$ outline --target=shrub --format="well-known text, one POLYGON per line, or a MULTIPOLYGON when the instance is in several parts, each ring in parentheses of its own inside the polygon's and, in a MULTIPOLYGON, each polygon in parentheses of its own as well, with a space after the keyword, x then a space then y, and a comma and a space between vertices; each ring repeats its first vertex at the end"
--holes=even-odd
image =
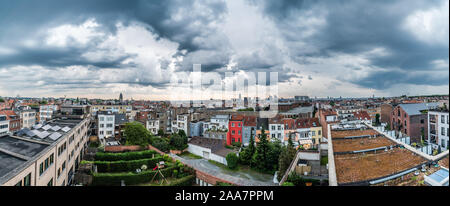
POLYGON ((233 184, 221 182, 216 182, 216 185, 214 186, 235 186, 233 184))
POLYGON ((146 165, 148 169, 149 168, 154 168, 159 161, 163 161, 163 158, 159 156, 154 158, 137 160, 121 161, 95 161, 94 163, 97 167, 97 171, 100 172, 123 172, 134 171, 137 169, 141 169, 142 165, 146 165))
POLYGON ((178 176, 178 170, 173 170, 172 177, 177 178, 178 176))
POLYGON ((241 143, 239 142, 235 142, 231 144, 235 147, 241 147, 241 143))
POLYGON ((284 186, 296 186, 291 182, 285 182, 281 185, 284 186))
POLYGON ((152 158, 153 156, 157 154, 155 151, 151 150, 147 150, 143 151, 135 152, 115 153, 108 153, 100 152, 96 153, 95 159, 98 161, 114 161, 131 160, 135 160, 152 158))
MULTIPOLYGON (((138 174, 132 172, 122 173, 94 173, 93 175, 92 186, 120 186, 122 180, 124 180, 126 185, 135 185, 143 183, 150 182, 157 172, 158 171, 149 170, 148 171, 144 171, 138 174)), ((162 169, 161 172, 164 176, 164 177, 168 177, 172 176, 173 171, 177 167, 167 167, 169 168, 162 169)), ((154 180, 161 179, 161 175, 157 175, 154 180)))
POLYGON ((239 159, 235 153, 229 153, 226 157, 228 167, 231 169, 235 169, 237 168, 239 159))
POLYGON ((179 179, 172 181, 169 186, 191 186, 195 184, 195 178, 197 178, 193 175, 190 175, 183 177, 179 179))

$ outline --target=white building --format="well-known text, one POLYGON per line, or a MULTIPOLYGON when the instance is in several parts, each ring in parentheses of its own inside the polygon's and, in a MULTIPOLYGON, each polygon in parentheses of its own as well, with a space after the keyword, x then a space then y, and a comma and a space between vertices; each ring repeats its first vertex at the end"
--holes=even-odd
POLYGON ((31 128, 32 126, 36 124, 36 111, 31 109, 27 106, 27 108, 25 108, 22 110, 17 111, 16 113, 20 115, 21 123, 21 128, 31 128))
POLYGON ((58 109, 58 106, 56 105, 43 105, 41 106, 40 107, 40 112, 39 110, 40 123, 43 123, 44 121, 52 119, 54 116, 54 115, 58 109))
POLYGON ((114 135, 115 125, 115 116, 113 113, 109 112, 102 112, 98 113, 98 124, 97 122, 98 130, 98 134, 99 140, 103 141, 104 139, 115 136, 114 135))
POLYGON ((190 121, 189 114, 179 114, 181 115, 177 115, 176 125, 177 131, 178 132, 179 130, 183 130, 187 136, 189 133, 189 123, 190 121))
POLYGON ((449 149, 449 114, 448 110, 429 110, 428 115, 428 142, 432 144, 437 149, 439 145, 443 151, 449 149))
POLYGON ((149 119, 146 124, 147 131, 148 129, 153 135, 157 135, 160 128, 160 120, 158 119, 149 119))
POLYGON ((228 130, 229 115, 217 115, 211 118, 209 123, 203 124, 207 126, 203 127, 206 129, 215 130, 219 129, 222 130, 228 130))
POLYGON ((5 135, 9 133, 9 121, 5 115, 0 115, 0 136, 1 136, 5 135))
POLYGON ((269 120, 269 128, 270 138, 273 142, 276 139, 283 141, 284 137, 284 125, 283 121, 279 118, 273 118, 269 120))

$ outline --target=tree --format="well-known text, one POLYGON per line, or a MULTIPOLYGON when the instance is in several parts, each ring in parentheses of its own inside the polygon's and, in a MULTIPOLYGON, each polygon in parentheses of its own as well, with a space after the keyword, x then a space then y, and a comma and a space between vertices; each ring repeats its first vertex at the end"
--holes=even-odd
POLYGON ((262 171, 268 171, 268 168, 273 168, 270 164, 270 160, 268 159, 270 146, 268 141, 267 138, 267 134, 265 134, 265 130, 263 129, 261 134, 261 138, 257 144, 256 151, 252 159, 252 163, 256 168, 257 170, 262 171))
POLYGON ((236 169, 237 168, 239 159, 236 154, 232 152, 233 153, 229 153, 226 157, 227 163, 228 168, 232 169, 236 169))
POLYGON ((159 129, 158 132, 158 136, 162 136, 161 137, 165 135, 164 130, 163 129, 159 129))
POLYGON ((172 135, 170 139, 170 144, 172 147, 173 148, 177 150, 183 150, 187 147, 187 143, 186 145, 184 138, 178 134, 174 134, 176 135, 172 135))
POLYGON ((166 139, 160 138, 153 138, 152 142, 152 146, 153 146, 160 150, 164 152, 168 152, 170 148, 170 146, 166 139))
POLYGON ((141 123, 137 122, 133 122, 129 123, 126 123, 124 131, 124 135, 126 139, 126 145, 139 145, 144 147, 148 145, 151 141, 151 135, 150 133, 141 123))
POLYGON ((377 113, 375 118, 376 120, 375 122, 377 126, 378 125, 380 124, 380 114, 377 113))
POLYGON ((187 144, 188 143, 188 139, 186 134, 184 130, 179 130, 178 133, 179 136, 183 138, 184 142, 184 144, 187 144))
POLYGON ((294 159, 295 157, 296 151, 293 144, 292 139, 289 135, 288 144, 288 145, 282 149, 282 151, 279 157, 279 161, 278 180, 279 180, 279 182, 286 172, 286 171, 289 167, 291 163, 294 159))
POLYGON ((6 101, 2 98, 0 98, 0 102, 4 102, 6 101))
POLYGON ((242 151, 239 156, 241 164, 247 165, 251 165, 252 159, 253 156, 256 150, 253 136, 250 136, 249 146, 242 151))

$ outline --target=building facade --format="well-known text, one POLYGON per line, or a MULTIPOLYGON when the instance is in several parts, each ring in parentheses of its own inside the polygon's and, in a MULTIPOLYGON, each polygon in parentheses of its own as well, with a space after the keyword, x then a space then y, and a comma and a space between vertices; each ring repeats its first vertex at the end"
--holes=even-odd
POLYGON ((442 151, 450 149, 449 148, 449 114, 448 110, 430 110, 428 113, 428 142, 432 144, 436 147, 440 147, 442 151))

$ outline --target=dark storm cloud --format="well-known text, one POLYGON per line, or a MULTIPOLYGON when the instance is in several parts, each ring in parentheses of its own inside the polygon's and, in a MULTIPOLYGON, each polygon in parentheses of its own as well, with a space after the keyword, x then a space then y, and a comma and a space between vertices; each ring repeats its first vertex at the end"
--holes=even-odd
POLYGON ((90 62, 77 59, 77 55, 82 54, 88 47, 82 49, 70 48, 64 50, 47 48, 25 49, 16 44, 39 30, 62 24, 81 24, 89 18, 95 18, 107 32, 115 32, 115 25, 119 20, 126 25, 132 21, 136 21, 144 23, 151 27, 153 32, 158 34, 160 38, 166 38, 180 44, 180 50, 184 49, 190 52, 202 49, 203 44, 195 43, 194 38, 206 37, 210 31, 206 26, 192 29, 193 25, 207 25, 212 21, 220 20, 221 16, 226 12, 226 7, 223 1, 214 1, 206 3, 204 8, 199 9, 203 11, 193 12, 195 5, 193 0, 176 0, 154 1, 134 0, 130 1, 116 0, 48 0, 36 1, 14 0, 0 1, 0 27, 5 29, 0 30, 0 44, 16 50, 19 54, 15 56, 0 57, 0 66, 20 63, 21 58, 24 64, 36 64, 48 66, 79 65, 91 64, 101 67, 118 66, 119 59, 115 62, 90 62), (178 12, 182 12, 183 18, 174 20, 170 17, 178 12), (207 14, 199 14, 207 10, 207 14))
MULTIPOLYGON (((267 16, 276 22, 282 30, 293 30, 293 34, 300 34, 303 28, 284 24, 301 15, 311 11, 326 13, 326 26, 316 34, 305 40, 309 42, 313 42, 318 50, 306 55, 321 57, 325 57, 334 52, 350 54, 358 54, 377 48, 384 48, 388 51, 389 55, 368 57, 372 65, 383 68, 399 68, 404 72, 410 72, 427 70, 432 68, 431 62, 438 59, 448 59, 449 53, 448 44, 430 45, 425 42, 420 41, 402 27, 404 21, 407 16, 418 10, 425 10, 442 6, 442 1, 438 0, 424 1, 417 0, 383 1, 320 1, 307 0, 299 1, 290 1, 286 0, 274 1, 252 1, 262 6, 267 16)), ((379 79, 380 75, 394 76, 398 74, 394 72, 379 73, 374 71, 368 77, 355 82, 363 86, 384 89, 395 83, 406 83, 422 85, 428 84, 431 80, 433 85, 448 85, 448 76, 430 76, 426 78, 409 78, 403 75, 396 77, 396 81, 392 81, 388 78, 379 79)), ((296 52, 302 49, 295 48, 292 55, 294 60, 304 60, 305 54, 296 52)), ((286 35, 287 41, 295 41, 302 40, 295 35, 286 35)))

